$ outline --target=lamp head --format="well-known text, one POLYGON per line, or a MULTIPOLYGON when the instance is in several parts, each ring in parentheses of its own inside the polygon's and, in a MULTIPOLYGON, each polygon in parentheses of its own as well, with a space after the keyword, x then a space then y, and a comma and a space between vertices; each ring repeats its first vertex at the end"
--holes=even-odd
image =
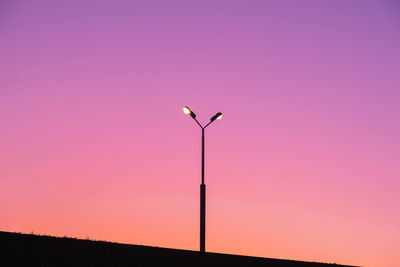
POLYGON ((191 112, 191 110, 188 106, 184 106, 183 108, 183 112, 188 115, 189 115, 193 118, 197 117, 196 116, 192 110, 191 112))
POLYGON ((223 114, 224 113, 218 112, 217 114, 213 116, 210 120, 211 120, 211 122, 217 119, 218 120, 220 120, 222 118, 223 114))

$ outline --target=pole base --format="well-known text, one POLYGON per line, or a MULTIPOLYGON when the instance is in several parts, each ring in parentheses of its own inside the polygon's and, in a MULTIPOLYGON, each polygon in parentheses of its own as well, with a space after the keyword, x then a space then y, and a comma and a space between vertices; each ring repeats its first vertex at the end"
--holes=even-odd
POLYGON ((201 184, 200 187, 200 252, 205 252, 205 218, 206 196, 206 188, 205 184, 201 184))

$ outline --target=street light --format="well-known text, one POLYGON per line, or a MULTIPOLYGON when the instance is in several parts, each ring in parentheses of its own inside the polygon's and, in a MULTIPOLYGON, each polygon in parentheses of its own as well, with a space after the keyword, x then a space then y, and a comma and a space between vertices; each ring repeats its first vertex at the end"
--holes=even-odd
POLYGON ((206 127, 210 125, 213 121, 221 119, 223 114, 219 112, 212 117, 211 116, 210 122, 203 127, 198 121, 197 121, 195 113, 187 106, 183 106, 183 110, 186 115, 190 115, 196 122, 200 127, 202 130, 202 153, 201 174, 200 197, 200 252, 205 252, 205 210, 206 200, 205 202, 206 194, 206 187, 204 183, 204 132, 206 127))

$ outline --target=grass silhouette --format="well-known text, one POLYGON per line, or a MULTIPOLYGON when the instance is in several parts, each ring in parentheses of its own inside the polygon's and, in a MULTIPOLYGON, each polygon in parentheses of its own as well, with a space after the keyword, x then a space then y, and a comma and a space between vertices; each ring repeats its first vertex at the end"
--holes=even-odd
POLYGON ((100 240, 80 239, 68 237, 56 237, 44 235, 13 233, 0 231, 0 248, 3 256, 1 261, 8 264, 1 266, 279 266, 311 266, 316 267, 321 266, 345 266, 343 265, 297 261, 255 257, 213 253, 200 253, 196 251, 183 250, 115 243, 100 240))

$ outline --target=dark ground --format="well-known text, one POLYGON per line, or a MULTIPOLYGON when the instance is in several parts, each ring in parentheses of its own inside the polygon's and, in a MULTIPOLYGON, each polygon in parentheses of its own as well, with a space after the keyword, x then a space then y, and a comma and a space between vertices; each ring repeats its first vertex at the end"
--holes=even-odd
POLYGON ((0 232, 0 266, 116 266, 280 266, 308 266, 312 267, 327 266, 345 266, 343 265, 329 264, 273 259, 213 253, 201 253, 194 251, 172 249, 115 243, 99 241, 83 240, 71 238, 64 238, 5 232, 0 232))

